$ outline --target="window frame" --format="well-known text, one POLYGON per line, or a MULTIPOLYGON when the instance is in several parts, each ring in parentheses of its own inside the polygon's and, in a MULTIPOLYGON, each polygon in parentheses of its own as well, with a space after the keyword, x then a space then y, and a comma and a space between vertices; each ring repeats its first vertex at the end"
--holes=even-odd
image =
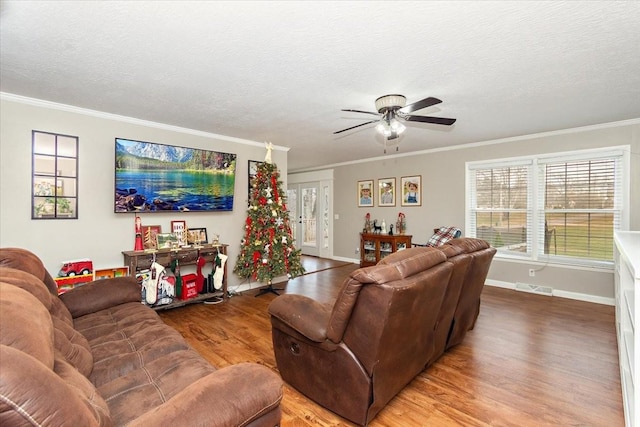
POLYGON ((78 219, 78 201, 79 137, 70 135, 36 130, 32 130, 31 216, 31 220, 65 219, 78 219))
POLYGON ((549 212, 545 207, 544 193, 545 185, 544 169, 547 164, 615 158, 619 175, 616 190, 616 206, 612 209, 602 209, 601 212, 615 212, 619 214, 617 225, 614 218, 614 230, 628 230, 629 226, 628 209, 630 197, 629 191, 630 145, 592 149, 578 150, 567 152, 549 153, 507 158, 465 162, 465 228, 469 237, 476 237, 475 215, 478 211, 476 203, 477 199, 475 178, 477 170, 504 168, 525 165, 528 169, 527 198, 528 202, 527 213, 527 229, 526 233, 527 253, 506 250, 500 247, 495 257, 507 260, 535 262, 553 265, 567 265, 609 269, 613 267, 613 260, 602 260, 591 258, 573 257, 544 253, 545 224, 545 213, 549 212))

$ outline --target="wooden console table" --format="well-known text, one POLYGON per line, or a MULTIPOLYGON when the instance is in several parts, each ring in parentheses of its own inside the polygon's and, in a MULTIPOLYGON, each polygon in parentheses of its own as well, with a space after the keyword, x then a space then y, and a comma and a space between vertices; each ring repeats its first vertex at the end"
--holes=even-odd
POLYGON ((360 266, 363 267, 375 265, 383 258, 399 250, 411 248, 412 235, 395 235, 381 234, 361 233, 360 255, 361 253, 360 266))
MULTIPOLYGON (((205 244, 200 247, 187 247, 174 250, 172 249, 160 249, 154 252, 148 251, 122 251, 125 265, 129 267, 130 274, 135 276, 136 273, 146 269, 149 269, 154 260, 165 267, 169 268, 176 259, 180 267, 192 265, 196 265, 199 257, 203 257, 208 263, 213 263, 218 253, 226 255, 228 244, 222 244, 217 245, 209 244, 205 244)), ((227 279, 227 266, 225 262, 222 289, 212 293, 199 294, 191 299, 184 300, 175 297, 173 303, 151 307, 156 310, 165 310, 203 301, 216 296, 222 296, 223 300, 226 300, 228 296, 227 279)))

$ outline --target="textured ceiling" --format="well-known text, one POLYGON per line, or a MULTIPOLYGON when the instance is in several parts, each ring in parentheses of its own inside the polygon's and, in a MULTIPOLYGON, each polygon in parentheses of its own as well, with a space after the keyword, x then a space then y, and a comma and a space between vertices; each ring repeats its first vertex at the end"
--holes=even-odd
POLYGON ((289 147, 289 171, 383 155, 383 146, 372 125, 334 136, 332 132, 370 120, 367 115, 341 112, 342 108, 375 111, 374 100, 391 92, 405 95, 410 103, 432 95, 444 102, 415 113, 459 119, 450 127, 411 122, 398 147, 401 153, 631 119, 640 117, 640 2, 611 1, 387 2, 292 2, 235 2, 0 1, 0 88, 3 92, 249 140, 289 147))

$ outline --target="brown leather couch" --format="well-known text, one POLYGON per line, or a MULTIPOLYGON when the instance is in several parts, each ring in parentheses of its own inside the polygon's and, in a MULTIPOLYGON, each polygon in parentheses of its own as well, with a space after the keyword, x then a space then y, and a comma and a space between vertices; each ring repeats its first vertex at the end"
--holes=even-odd
POLYGON ((385 258, 375 266, 357 269, 346 280, 334 304, 323 304, 301 295, 287 294, 277 297, 270 305, 273 345, 279 371, 285 381, 319 404, 359 425, 367 425, 385 405, 416 376, 453 345, 463 339, 466 328, 472 328, 478 314, 480 294, 492 258, 495 252, 486 242, 476 239, 455 239, 438 248, 416 247, 397 252, 385 258))
POLYGON ((179 333, 163 323, 154 311, 140 303, 140 289, 134 278, 126 277, 95 281, 72 290, 58 297, 55 283, 36 255, 22 249, 0 249, 0 425, 5 426, 193 426, 278 426, 281 418, 282 380, 267 368, 257 364, 245 363, 217 369, 187 345, 179 333))

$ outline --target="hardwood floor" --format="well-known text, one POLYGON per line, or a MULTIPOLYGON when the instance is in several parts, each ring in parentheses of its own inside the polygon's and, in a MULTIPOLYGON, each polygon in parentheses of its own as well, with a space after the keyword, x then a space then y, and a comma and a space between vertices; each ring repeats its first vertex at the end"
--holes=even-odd
MULTIPOLYGON (((452 349, 417 377, 387 405, 371 423, 371 427, 398 426, 624 426, 613 307, 590 303, 524 293, 487 286, 483 292, 480 314, 474 330, 468 333, 463 343, 452 349)), ((277 372, 271 341, 271 328, 267 310, 269 303, 277 296, 270 294, 254 297, 258 290, 251 290, 217 305, 196 304, 159 313, 166 323, 179 330, 191 345, 215 366, 222 367, 246 361, 260 363, 277 372)), ((358 266, 304 256, 304 266, 308 273, 287 282, 285 292, 307 295, 321 302, 332 302, 344 278, 358 266)), ((323 408, 285 384, 282 427, 329 426, 353 426, 349 422, 323 408)))

